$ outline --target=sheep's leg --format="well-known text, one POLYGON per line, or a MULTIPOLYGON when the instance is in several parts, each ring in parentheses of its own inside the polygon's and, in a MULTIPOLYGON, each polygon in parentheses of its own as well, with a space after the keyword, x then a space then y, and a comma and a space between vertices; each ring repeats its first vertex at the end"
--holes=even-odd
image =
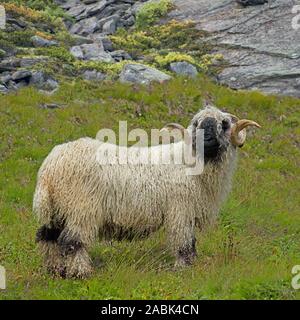
POLYGON ((197 255, 196 250, 196 245, 195 247, 196 241, 195 237, 193 237, 189 242, 183 245, 177 249, 176 258, 175 267, 178 267, 190 265, 192 264, 197 255))
POLYGON ((38 229, 36 236, 36 240, 39 244, 39 246, 44 258, 44 263, 48 271, 49 272, 55 274, 60 274, 63 269, 63 262, 59 247, 57 243, 57 240, 62 230, 60 227, 48 226, 45 225, 38 229))
POLYGON ((196 249, 195 226, 193 216, 184 208, 180 210, 183 207, 179 204, 172 210, 169 216, 169 220, 167 223, 168 234, 169 238, 169 242, 172 249, 176 258, 175 267, 191 265, 193 261, 196 256, 196 249))
POLYGON ((61 256, 63 260, 63 264, 64 268, 61 273, 61 277, 72 278, 83 278, 87 277, 91 274, 93 270, 91 260, 88 253, 87 248, 87 243, 83 241, 79 236, 75 235, 66 227, 61 234, 58 239, 58 243, 60 251, 61 256))

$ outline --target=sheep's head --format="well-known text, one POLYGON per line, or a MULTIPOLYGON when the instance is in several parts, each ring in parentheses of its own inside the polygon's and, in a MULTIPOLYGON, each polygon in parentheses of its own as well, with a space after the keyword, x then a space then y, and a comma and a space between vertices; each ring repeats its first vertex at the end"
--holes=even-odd
POLYGON ((175 128, 183 131, 187 130, 188 133, 192 138, 193 147, 196 151, 197 136, 201 131, 196 129, 204 129, 204 157, 206 161, 220 159, 222 154, 227 151, 230 146, 235 147, 241 147, 244 145, 246 138, 246 128, 249 126, 254 126, 260 129, 260 125, 253 121, 244 119, 240 120, 234 115, 222 111, 211 105, 207 105, 204 109, 200 110, 193 118, 189 127, 186 129, 182 126, 178 124, 169 124, 164 127, 166 128, 173 129, 175 128))

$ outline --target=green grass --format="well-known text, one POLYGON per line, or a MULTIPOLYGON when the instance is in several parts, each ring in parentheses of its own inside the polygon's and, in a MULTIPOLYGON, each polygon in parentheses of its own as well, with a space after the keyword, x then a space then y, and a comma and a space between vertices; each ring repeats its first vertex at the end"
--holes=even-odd
POLYGON ((0 299, 220 299, 300 299, 300 292, 291 288, 291 268, 300 262, 300 227, 299 178, 299 99, 268 97, 256 92, 236 92, 213 84, 201 75, 197 80, 176 79, 166 84, 155 84, 147 88, 113 83, 90 84, 79 81, 63 85, 58 93, 50 97, 42 95, 32 88, 23 89, 17 93, 0 97, 0 262, 7 270, 7 290, 0 290, 0 299), (133 242, 114 242, 112 246, 104 243, 95 244, 91 251, 95 266, 95 274, 88 280, 64 280, 52 277, 45 272, 34 238, 38 225, 31 211, 32 200, 38 168, 51 149, 57 144, 84 136, 94 137, 99 129, 105 127, 117 130, 119 120, 128 120, 129 128, 160 128, 167 122, 178 121, 185 125, 200 106, 202 97, 209 93, 215 100, 216 105, 240 116, 256 120, 264 127, 260 131, 250 132, 246 145, 240 152, 239 164, 234 180, 233 191, 222 209, 218 224, 205 232, 197 235, 198 258, 193 266, 180 271, 173 271, 172 266, 174 260, 164 244, 164 230, 145 240, 133 242), (51 102, 65 104, 62 109, 50 110, 40 109, 40 104, 51 102))

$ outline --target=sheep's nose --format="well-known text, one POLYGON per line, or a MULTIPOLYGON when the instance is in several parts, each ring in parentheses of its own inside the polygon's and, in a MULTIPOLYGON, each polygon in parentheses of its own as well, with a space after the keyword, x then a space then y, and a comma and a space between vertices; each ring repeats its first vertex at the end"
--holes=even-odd
POLYGON ((211 117, 206 117, 201 123, 200 128, 203 129, 204 129, 204 138, 205 140, 209 140, 215 137, 217 132, 217 123, 216 119, 215 119, 211 117))

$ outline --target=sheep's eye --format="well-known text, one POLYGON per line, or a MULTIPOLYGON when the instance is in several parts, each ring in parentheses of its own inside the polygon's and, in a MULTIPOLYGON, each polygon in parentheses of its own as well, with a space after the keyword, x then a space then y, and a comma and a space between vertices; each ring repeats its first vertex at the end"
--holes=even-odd
POLYGON ((223 120, 222 123, 222 127, 223 131, 225 131, 229 129, 230 127, 230 122, 227 120, 223 120))

